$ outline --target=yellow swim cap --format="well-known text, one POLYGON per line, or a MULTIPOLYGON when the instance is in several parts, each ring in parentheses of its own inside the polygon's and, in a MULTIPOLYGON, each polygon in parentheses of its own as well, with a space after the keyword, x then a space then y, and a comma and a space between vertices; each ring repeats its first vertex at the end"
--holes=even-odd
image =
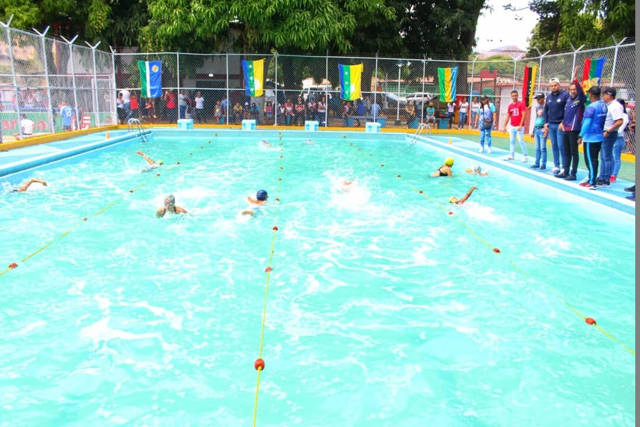
POLYGON ((450 158, 445 159, 445 165, 450 166, 452 166, 454 163, 454 159, 449 157, 450 158))

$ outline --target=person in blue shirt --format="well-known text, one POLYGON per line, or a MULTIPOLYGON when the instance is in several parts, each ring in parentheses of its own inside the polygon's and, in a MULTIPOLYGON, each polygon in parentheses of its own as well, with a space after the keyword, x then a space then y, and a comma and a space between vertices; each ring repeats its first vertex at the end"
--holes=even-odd
POLYGON ((554 161, 554 169, 551 171, 555 174, 560 173, 560 166, 564 163, 563 154, 563 138, 562 131, 560 126, 563 120, 565 107, 570 94, 560 88, 559 78, 553 78, 550 80, 551 88, 551 92, 547 97, 544 111, 545 123, 544 128, 551 141, 554 161))
POLYGON ((475 126, 477 127, 480 121, 480 130, 481 134, 480 143, 481 146, 479 152, 484 152, 484 144, 486 139, 488 146, 488 153, 491 153, 491 131, 496 121, 496 110, 494 104, 490 102, 488 96, 484 95, 481 99, 481 103, 476 118, 475 126))
POLYGON ((62 101, 60 111, 63 129, 63 130, 68 131, 72 131, 72 121, 73 111, 72 107, 68 105, 65 101, 62 101))
POLYGON ((563 120, 559 128, 563 133, 563 146, 564 150, 562 172, 557 174, 556 177, 571 181, 575 181, 579 161, 578 142, 578 136, 582 123, 586 98, 582 87, 575 78, 569 87, 569 97, 565 105, 563 120))
POLYGON ((601 88, 593 85, 588 91, 591 104, 585 109, 584 118, 579 136, 578 143, 584 143, 585 162, 589 171, 589 179, 580 185, 596 190, 596 178, 598 174, 598 157, 604 137, 603 130, 607 113, 607 107, 605 103, 600 100, 601 88))

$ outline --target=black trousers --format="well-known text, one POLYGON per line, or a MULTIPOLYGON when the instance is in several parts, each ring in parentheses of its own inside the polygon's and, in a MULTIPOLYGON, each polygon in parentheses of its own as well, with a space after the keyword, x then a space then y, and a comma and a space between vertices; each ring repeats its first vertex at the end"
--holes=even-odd
POLYGON ((595 185, 597 176, 598 176, 599 155, 602 143, 603 142, 585 142, 584 152, 585 156, 585 162, 587 167, 589 171, 589 185, 595 185))
POLYGON ((576 176, 579 161, 578 140, 579 131, 564 131, 563 134, 563 152, 564 150, 563 161, 564 161, 563 168, 566 174, 576 176))

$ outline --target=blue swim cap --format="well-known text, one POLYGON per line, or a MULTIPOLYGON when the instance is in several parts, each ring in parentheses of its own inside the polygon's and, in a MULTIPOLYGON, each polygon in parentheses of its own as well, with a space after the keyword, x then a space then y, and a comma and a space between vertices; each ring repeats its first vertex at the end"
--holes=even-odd
POLYGON ((256 195, 256 199, 260 201, 266 201, 268 197, 268 195, 266 191, 264 190, 259 190, 256 195))

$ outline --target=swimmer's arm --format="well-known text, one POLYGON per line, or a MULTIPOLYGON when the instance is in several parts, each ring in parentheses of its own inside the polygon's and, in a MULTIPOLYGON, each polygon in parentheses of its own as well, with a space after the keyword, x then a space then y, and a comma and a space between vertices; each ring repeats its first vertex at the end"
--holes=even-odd
POLYGON ((144 153, 140 151, 138 151, 137 154, 141 155, 145 160, 149 164, 153 166, 154 165, 156 165, 156 163, 144 153))
POLYGON ((175 209, 176 213, 186 214, 188 213, 186 209, 176 206, 175 209))
POLYGON ((474 186, 469 189, 469 190, 462 199, 461 199, 456 203, 460 205, 467 201, 473 192, 477 188, 474 186))
POLYGON ((167 210, 163 207, 159 209, 158 209, 156 213, 156 216, 159 217, 163 217, 165 215, 166 211, 167 210))

